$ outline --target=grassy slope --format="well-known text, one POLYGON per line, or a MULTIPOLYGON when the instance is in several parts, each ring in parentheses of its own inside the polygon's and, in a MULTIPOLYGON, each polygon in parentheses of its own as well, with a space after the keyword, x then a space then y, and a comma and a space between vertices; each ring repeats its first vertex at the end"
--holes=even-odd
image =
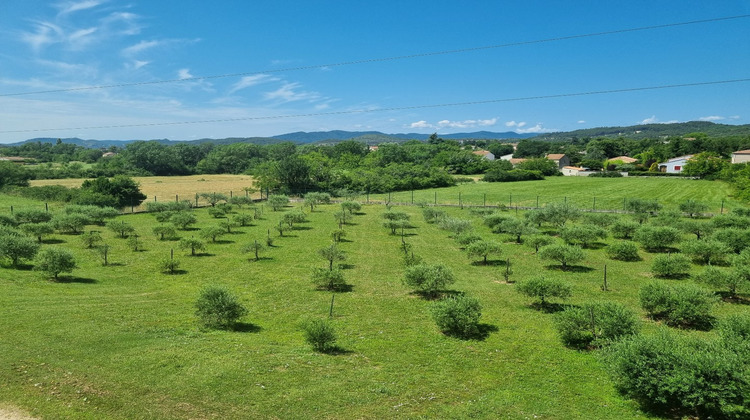
MULTIPOLYGON (((426 260, 446 262, 459 277, 453 288, 479 297, 484 307, 482 322, 495 329, 485 341, 462 341, 440 335, 429 316, 429 304, 402 287, 398 237, 389 236, 378 218, 384 206, 366 206, 348 230, 346 278, 354 287, 351 293, 337 294, 334 313, 344 355, 322 355, 312 352, 303 340, 298 324, 310 317, 327 315, 331 294, 314 290, 309 281, 310 268, 327 264, 314 252, 329 243, 329 232, 335 228, 332 204, 310 215, 310 222, 276 243, 261 262, 251 262, 237 250, 242 244, 265 237, 267 229, 276 224, 281 214, 267 211, 257 226, 242 228, 219 244, 209 244, 208 256, 190 257, 175 249, 185 274, 170 276, 158 273, 155 264, 177 243, 156 241, 149 233, 156 222, 149 214, 123 216, 143 235, 146 251, 134 253, 109 231, 101 230, 112 248, 109 267, 105 267, 72 236, 57 235, 50 239, 74 250, 81 264, 69 282, 54 283, 39 279, 35 271, 0 268, 0 307, 5 309, 0 321, 0 397, 44 417, 109 418, 301 418, 455 417, 644 418, 633 403, 617 396, 596 353, 586 353, 563 349, 556 336, 551 316, 534 310, 508 285, 499 283, 501 266, 473 266, 445 232, 423 222, 417 208, 408 208, 417 227, 408 239, 426 260), (212 283, 226 284, 236 291, 251 310, 242 332, 202 332, 197 329, 192 306, 201 286, 212 283)), ((651 254, 635 264, 607 261, 601 251, 588 250, 584 265, 593 271, 575 273, 546 269, 528 247, 505 243, 503 252, 512 259, 516 281, 543 271, 574 282, 574 304, 593 299, 613 299, 637 309, 637 289, 647 278, 651 254), (603 264, 607 263, 612 292, 605 294, 599 290, 603 264)), ((719 316, 744 309, 723 304, 719 316)), ((214 223, 203 208, 199 227, 214 223)), ((451 209, 457 215, 469 217, 467 210, 451 209)), ((493 235, 480 226, 483 236, 493 235)))

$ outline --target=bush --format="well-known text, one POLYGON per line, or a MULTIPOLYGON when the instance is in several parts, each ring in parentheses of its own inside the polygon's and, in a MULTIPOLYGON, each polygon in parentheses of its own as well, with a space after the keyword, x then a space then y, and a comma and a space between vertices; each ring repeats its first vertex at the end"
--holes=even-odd
POLYGON ((586 304, 581 307, 568 307, 557 316, 556 324, 559 335, 564 344, 569 347, 582 349, 602 346, 625 336, 636 334, 639 329, 638 317, 633 311, 621 304, 612 302, 602 302, 586 304))
POLYGON ((629 220, 620 219, 616 221, 611 225, 610 230, 614 238, 623 239, 632 239, 636 232, 640 226, 637 222, 629 220))
POLYGON ((482 240, 481 236, 472 231, 467 231, 457 235, 454 238, 459 245, 465 246, 469 245, 474 242, 482 240))
POLYGON ((331 270, 323 268, 319 268, 315 267, 312 272, 312 279, 317 288, 321 290, 336 291, 342 291, 346 289, 347 285, 345 282, 344 276, 342 271, 338 269, 331 270))
POLYGON ((316 319, 306 322, 303 326, 303 330, 307 343, 311 345, 315 351, 325 353, 330 352, 336 349, 335 343, 337 338, 336 335, 335 330, 331 322, 324 319, 316 319))
POLYGON ((437 222, 444 217, 446 214, 444 210, 439 209, 432 207, 424 207, 422 212, 425 222, 432 224, 437 222))
POLYGON ((711 293, 701 288, 691 284, 670 285, 659 282, 654 282, 643 286, 640 290, 639 296, 642 308, 653 318, 663 320, 670 326, 705 328, 709 327, 713 319, 711 312, 713 305, 717 302, 717 298, 711 293))
POLYGON ((567 269, 569 264, 574 264, 581 261, 585 258, 584 254, 581 248, 576 246, 560 244, 561 245, 551 245, 541 248, 538 254, 543 260, 553 260, 561 263, 562 269, 567 269))
POLYGON ((202 325, 207 328, 218 329, 233 329, 239 319, 247 314, 248 310, 239 302, 238 298, 227 289, 219 286, 208 286, 202 290, 195 304, 196 308, 196 313, 202 325))
POLYGON ((711 235, 711 239, 721 242, 728 246, 734 253, 739 253, 750 246, 750 231, 743 229, 730 227, 726 228, 722 228, 717 230, 711 235))
POLYGON ((719 322, 718 325, 719 334, 726 339, 750 340, 750 314, 746 313, 738 314, 731 315, 719 322))
POLYGON ((653 260, 651 268, 651 272, 657 277, 666 278, 678 278, 686 276, 690 269, 691 261, 687 256, 680 254, 668 254, 666 255, 657 255, 653 260))
POLYGON ((637 245, 632 242, 626 241, 621 241, 612 244, 607 247, 606 252, 609 257, 614 260, 625 261, 637 261, 641 259, 638 253, 638 249, 637 245))
POLYGON ((172 258, 163 258, 159 263, 159 268, 161 272, 171 274, 175 274, 179 268, 180 264, 179 260, 176 260, 172 258))
POLYGON ((733 251, 727 245, 722 242, 714 240, 704 240, 692 239, 683 242, 681 246, 681 251, 685 254, 689 256, 695 261, 705 264, 713 264, 725 262, 725 256, 733 251))
POLYGON ((567 243, 571 245, 578 245, 585 247, 599 239, 606 239, 608 233, 604 228, 594 225, 575 225, 563 227, 560 231, 560 237, 567 243))
POLYGON ((539 276, 517 283, 516 290, 523 295, 539 299, 540 306, 544 307, 548 304, 547 299, 554 297, 564 299, 571 296, 572 292, 571 286, 557 279, 552 279, 540 276, 539 276))
POLYGON ((487 265, 489 255, 500 255, 502 252, 501 245, 493 241, 480 240, 470 243, 466 248, 467 256, 470 258, 483 258, 483 264, 487 265))
POLYGON ((455 279, 454 275, 445 265, 439 264, 427 264, 423 263, 406 267, 405 276, 402 283, 413 288, 418 292, 430 297, 434 297, 446 286, 454 283, 455 279))
POLYGON ((21 210, 14 213, 15 218, 18 223, 39 223, 48 222, 52 219, 53 215, 50 213, 43 210, 21 210))
POLYGON ((14 267, 18 266, 19 260, 22 259, 33 259, 37 253, 40 246, 38 242, 31 238, 24 236, 12 236, 14 235, 4 236, 0 235, 0 257, 6 257, 10 259, 13 266, 14 267))
POLYGON ((739 346, 728 345, 727 341, 681 336, 664 332, 657 335, 636 335, 613 345, 606 355, 611 375, 619 392, 638 401, 644 409, 669 418, 741 419, 750 417, 750 395, 749 391, 750 365, 739 346))
POLYGON ((49 247, 51 248, 43 248, 36 256, 34 263, 34 269, 43 272, 52 277, 57 281, 60 273, 71 272, 77 266, 73 254, 66 250, 61 248, 49 247))
POLYGON ((461 295, 439 300, 432 307, 432 315, 438 327, 443 333, 465 339, 477 336, 479 332, 478 325, 479 318, 481 317, 481 306, 477 298, 461 295))
POLYGON ((644 249, 650 252, 654 252, 667 250, 671 245, 680 240, 681 236, 680 231, 671 227, 662 227, 642 226, 635 232, 634 239, 642 245, 644 249))

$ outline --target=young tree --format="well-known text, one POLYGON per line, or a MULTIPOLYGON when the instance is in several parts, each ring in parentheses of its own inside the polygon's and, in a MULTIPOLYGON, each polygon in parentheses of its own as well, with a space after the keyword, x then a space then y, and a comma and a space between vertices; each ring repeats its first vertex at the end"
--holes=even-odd
POLYGON ((218 226, 210 226, 203 228, 200 232, 200 236, 205 240, 211 240, 211 242, 215 242, 219 236, 223 236, 226 232, 222 227, 218 226))
POLYGON ((245 213, 241 213, 234 216, 233 219, 234 224, 243 227, 247 226, 251 226, 254 218, 252 215, 245 213))
POLYGON ((49 222, 53 219, 53 214, 42 210, 30 209, 32 210, 22 210, 14 212, 14 217, 19 224, 32 223, 38 223, 49 222))
POLYGON ((590 244, 599 239, 606 239, 607 235, 607 231, 605 229, 595 225, 574 225, 572 226, 566 226, 560 230, 560 236, 565 242, 571 245, 579 245, 585 248, 590 244))
POLYGON ((81 214, 57 214, 52 220, 52 225, 58 230, 65 233, 74 234, 78 233, 87 225, 89 221, 87 217, 81 214))
POLYGON ((337 244, 341 242, 342 240, 346 235, 346 231, 343 229, 337 229, 333 231, 332 231, 331 235, 333 242, 337 244))
POLYGON ((45 248, 38 252, 34 261, 34 270, 41 271, 50 276, 56 281, 59 279, 59 274, 69 272, 76 268, 76 263, 75 258, 71 252, 61 248, 52 247, 48 248, 45 248))
POLYGON ((538 253, 541 247, 544 247, 553 243, 553 238, 546 235, 538 234, 531 236, 526 239, 525 243, 535 249, 535 253, 538 253))
POLYGON ((556 326, 561 339, 566 346, 574 348, 583 349, 602 346, 624 337, 638 333, 640 325, 636 313, 620 303, 610 302, 597 302, 595 303, 587 303, 580 307, 568 307, 556 317, 556 326))
POLYGON ((454 336, 465 339, 471 338, 477 336, 479 332, 478 324, 482 313, 482 307, 477 298, 464 295, 460 295, 440 300, 433 305, 431 309, 432 315, 440 331, 448 335, 454 336))
POLYGON ((684 213, 688 214, 690 218, 694 218, 704 212, 708 210, 709 206, 704 203, 692 200, 688 200, 679 204, 679 210, 684 213))
POLYGON ((344 291, 347 287, 342 270, 337 269, 329 270, 317 267, 312 270, 312 280, 318 289, 332 291, 344 291))
POLYGON ((571 296, 572 292, 571 286, 557 279, 548 278, 541 276, 536 276, 516 284, 516 290, 523 295, 537 299, 540 307, 547 307, 549 298, 557 298, 564 299, 571 296))
POLYGON ((38 242, 31 238, 23 236, 0 236, 0 257, 5 257, 10 259, 13 267, 17 267, 20 259, 33 259, 37 253, 40 246, 38 242))
POLYGON ((672 285, 662 282, 655 282, 644 285, 639 292, 639 296, 642 308, 654 319, 664 319, 668 325, 682 327, 696 327, 700 328, 709 325, 712 321, 711 311, 718 299, 714 294, 690 283, 672 285))
POLYGON ((619 241, 608 246, 606 250, 607 255, 613 260, 626 261, 637 261, 641 259, 638 253, 638 247, 634 243, 627 241, 619 241))
POLYGON ((516 243, 520 244, 521 242, 522 235, 533 235, 538 233, 537 229, 523 221, 517 218, 512 218, 503 221, 493 229, 494 232, 505 233, 515 237, 516 243))
POLYGON ((383 222, 383 226, 391 230, 391 234, 394 235, 396 234, 398 230, 403 230, 411 226, 407 220, 395 220, 387 219, 383 222))
POLYGON ((285 195, 270 195, 267 200, 269 205, 272 207, 273 211, 277 211, 281 209, 289 203, 289 197, 285 195))
POLYGON ((130 224, 124 221, 118 220, 113 220, 107 223, 107 227, 114 232, 119 234, 121 238, 126 238, 130 234, 135 232, 135 228, 130 224))
POLYGON ((192 212, 182 211, 173 214, 169 219, 170 222, 175 225, 176 228, 182 230, 186 230, 193 224, 197 223, 197 218, 192 212))
POLYGON ((196 255, 196 251, 205 251, 205 246, 204 242, 194 238, 182 238, 179 243, 179 249, 191 249, 191 255, 194 256, 196 255))
POLYGON ((352 215, 356 212, 360 211, 362 207, 360 203, 355 201, 345 201, 341 203, 341 207, 343 211, 347 212, 351 215, 352 215))
POLYGON ((696 235, 696 239, 700 240, 710 235, 714 231, 714 227, 711 223, 695 220, 684 220, 677 227, 684 232, 687 233, 696 235))
POLYGON ((336 335, 334 327, 330 321, 323 319, 316 319, 306 322, 303 326, 303 330, 306 342, 312 346, 315 351, 323 353, 327 353, 336 349, 336 335))
POLYGON ((445 286, 455 283, 455 278, 451 270, 443 264, 427 264, 423 263, 421 264, 413 265, 406 268, 405 276, 403 280, 404 284, 413 288, 418 292, 428 297, 435 297, 445 286))
POLYGON ((672 227, 663 227, 641 226, 636 232, 634 236, 634 240, 640 243, 645 250, 650 252, 665 251, 672 245, 681 239, 681 232, 672 227))
POLYGON ((630 198, 625 200, 624 205, 625 211, 632 213, 634 218, 641 224, 646 221, 650 217, 655 215, 662 207, 656 200, 646 200, 638 198, 630 198))
POLYGON ((180 261, 172 258, 165 258, 159 261, 159 268, 162 273, 175 274, 179 269, 180 265, 180 261))
POLYGON ((544 260, 551 260, 559 262, 563 270, 567 269, 569 265, 582 261, 585 257, 583 250, 580 247, 576 246, 560 244, 561 245, 551 245, 541 248, 538 254, 544 260))
POLYGON ((318 251, 318 254, 329 262, 329 270, 332 271, 334 270, 334 262, 338 261, 342 261, 346 259, 346 256, 343 251, 339 250, 337 245, 334 243, 318 251))
POLYGON ((326 204, 330 203, 331 198, 330 194, 322 192, 312 192, 305 194, 304 199, 305 204, 310 206, 310 212, 314 212, 314 207, 320 204, 326 204))
POLYGON ((632 239, 639 228, 640 224, 634 221, 619 219, 613 223, 610 229, 614 238, 621 239, 632 239))
POLYGON ((28 235, 36 237, 39 243, 42 243, 44 236, 50 235, 54 232, 54 228, 51 223, 45 222, 41 223, 26 223, 21 225, 20 228, 22 231, 28 235))
POLYGON ((161 225, 159 226, 155 226, 152 230, 153 234, 159 236, 159 240, 163 240, 166 238, 173 238, 176 234, 176 230, 173 226, 165 225, 161 225))
POLYGON ((678 278, 686 276, 690 269, 690 258, 681 254, 668 254, 666 255, 657 255, 653 260, 651 270, 655 277, 670 278, 678 278))
POLYGON ((205 199, 211 206, 211 207, 215 207, 218 202, 222 201, 226 202, 230 199, 227 195, 220 193, 212 192, 210 193, 204 192, 197 195, 201 198, 205 199))
POLYGON ((208 286, 202 290, 196 302, 196 313, 203 327, 213 329, 223 329, 228 330, 234 328, 239 320, 248 313, 247 308, 241 304, 238 298, 225 287, 215 286, 208 286))
POLYGON ((100 233, 96 231, 90 231, 84 233, 80 235, 80 239, 83 244, 86 248, 91 249, 104 241, 100 233))
POLYGON ((260 260, 259 253, 265 249, 265 246, 261 243, 256 240, 252 241, 254 242, 249 243, 242 248, 242 252, 247 253, 253 252, 251 253, 253 253, 255 257, 255 261, 256 261, 260 260))
POLYGON ((471 258, 483 258, 483 264, 487 265, 489 255, 500 255, 502 251, 501 245, 493 241, 479 240, 467 245, 466 249, 467 255, 471 258))
POLYGON ((727 255, 731 254, 732 250, 725 243, 714 240, 704 240, 693 239, 682 242, 681 249, 682 252, 690 257, 694 260, 704 264, 714 264, 724 262, 727 255))

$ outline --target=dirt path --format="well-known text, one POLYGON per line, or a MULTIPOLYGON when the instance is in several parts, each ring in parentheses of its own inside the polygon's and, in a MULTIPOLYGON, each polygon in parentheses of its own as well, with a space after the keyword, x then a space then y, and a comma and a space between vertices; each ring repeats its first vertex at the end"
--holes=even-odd
POLYGON ((0 409, 0 420, 38 420, 27 413, 21 410, 14 407, 2 406, 0 409))

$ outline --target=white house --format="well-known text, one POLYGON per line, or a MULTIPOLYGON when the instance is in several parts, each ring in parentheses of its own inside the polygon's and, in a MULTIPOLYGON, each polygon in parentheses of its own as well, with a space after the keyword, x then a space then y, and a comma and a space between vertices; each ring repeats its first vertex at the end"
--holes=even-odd
POLYGON ((676 157, 668 160, 658 165, 660 172, 671 173, 681 173, 687 161, 693 157, 693 155, 686 155, 684 156, 676 157))
POLYGON ((733 164, 750 162, 750 150, 741 150, 739 151, 733 152, 731 158, 731 163, 733 164))
POLYGON ((489 151, 485 150, 478 150, 471 152, 474 154, 483 157, 488 160, 493 161, 495 160, 495 155, 489 151))
POLYGON ((510 154, 504 155, 499 158, 499 160, 503 160, 510 161, 513 159, 513 155, 512 153, 510 154))

